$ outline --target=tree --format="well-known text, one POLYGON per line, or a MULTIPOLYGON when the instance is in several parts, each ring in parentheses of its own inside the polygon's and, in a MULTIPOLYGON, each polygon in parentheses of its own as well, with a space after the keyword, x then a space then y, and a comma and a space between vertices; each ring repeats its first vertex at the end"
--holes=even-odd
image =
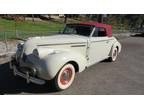
POLYGON ((68 15, 66 13, 64 16, 64 23, 67 23, 67 19, 68 15))
POLYGON ((32 21, 35 22, 34 19, 34 14, 32 14, 32 21))

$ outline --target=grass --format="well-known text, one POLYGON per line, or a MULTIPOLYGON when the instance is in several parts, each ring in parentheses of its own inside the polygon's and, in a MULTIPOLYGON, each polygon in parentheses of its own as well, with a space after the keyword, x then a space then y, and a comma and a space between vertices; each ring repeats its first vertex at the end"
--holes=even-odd
MULTIPOLYGON (((26 38, 32 36, 47 36, 53 34, 58 33, 59 30, 62 30, 65 24, 63 22, 62 24, 63 20, 63 19, 56 20, 50 21, 34 21, 36 22, 28 21, 19 21, 15 22, 14 20, 8 20, 0 18, 0 40, 4 40, 6 37, 9 41, 9 39, 13 39, 17 37, 15 36, 19 36, 21 38, 26 38)), ((90 21, 92 20, 86 20, 88 19, 84 20, 68 19, 68 23, 83 22, 90 21)), ((119 26, 117 26, 113 25, 113 33, 115 33, 119 32, 120 29, 119 26)))
POLYGON ((21 37, 24 38, 31 36, 40 35, 48 35, 56 33, 60 30, 62 30, 64 26, 64 24, 55 22, 41 21, 36 21, 34 22, 30 21, 16 22, 13 20, 8 20, 0 18, 0 40, 3 40, 5 35, 8 39, 12 39, 16 37, 16 34, 21 37))

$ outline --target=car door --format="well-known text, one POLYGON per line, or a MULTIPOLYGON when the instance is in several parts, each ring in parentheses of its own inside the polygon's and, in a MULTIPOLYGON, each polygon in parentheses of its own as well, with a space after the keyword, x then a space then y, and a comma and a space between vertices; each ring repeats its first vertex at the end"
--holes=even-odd
POLYGON ((91 65, 95 63, 105 59, 106 58, 107 58, 111 48, 110 42, 110 38, 106 36, 106 30, 103 28, 94 28, 94 30, 89 40, 89 41, 88 45, 89 43, 88 56, 88 65, 91 65))

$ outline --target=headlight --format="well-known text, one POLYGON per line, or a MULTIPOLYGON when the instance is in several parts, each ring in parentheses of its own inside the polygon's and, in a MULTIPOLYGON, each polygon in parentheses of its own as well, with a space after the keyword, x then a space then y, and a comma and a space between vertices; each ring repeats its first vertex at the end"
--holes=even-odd
POLYGON ((35 49, 34 48, 33 53, 35 56, 39 57, 39 53, 37 49, 35 49))
POLYGON ((21 50, 23 49, 23 43, 19 43, 17 46, 18 49, 21 50))

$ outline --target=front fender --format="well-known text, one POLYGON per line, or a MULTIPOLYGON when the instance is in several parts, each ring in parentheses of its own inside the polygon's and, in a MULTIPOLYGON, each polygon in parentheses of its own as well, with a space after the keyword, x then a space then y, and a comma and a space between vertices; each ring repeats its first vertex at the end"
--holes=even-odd
POLYGON ((86 59, 83 55, 76 53, 66 51, 62 51, 64 52, 54 53, 50 54, 44 58, 46 63, 47 73, 49 77, 45 78, 45 79, 49 80, 54 78, 61 68, 67 63, 71 61, 73 61, 77 63, 79 67, 79 72, 82 72, 85 68, 87 63, 86 59))

